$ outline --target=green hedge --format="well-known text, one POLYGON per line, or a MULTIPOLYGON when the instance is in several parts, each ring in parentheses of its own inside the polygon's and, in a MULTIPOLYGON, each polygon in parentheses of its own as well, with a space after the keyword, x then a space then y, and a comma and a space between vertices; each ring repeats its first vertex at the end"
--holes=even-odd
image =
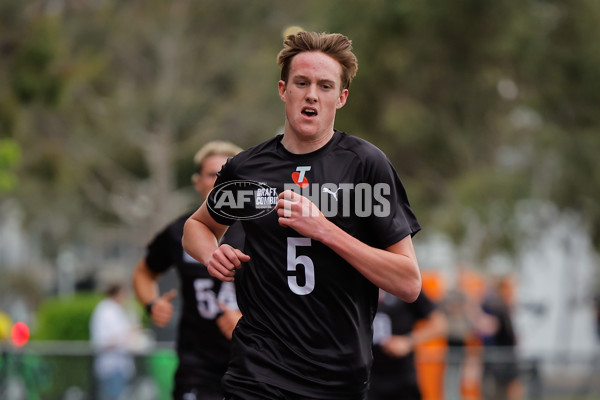
POLYGON ((103 297, 101 293, 79 293, 69 297, 62 297, 50 298, 44 301, 37 311, 37 324, 35 329, 32 333, 32 339, 39 340, 89 340, 89 323, 91 315, 95 306, 103 297))

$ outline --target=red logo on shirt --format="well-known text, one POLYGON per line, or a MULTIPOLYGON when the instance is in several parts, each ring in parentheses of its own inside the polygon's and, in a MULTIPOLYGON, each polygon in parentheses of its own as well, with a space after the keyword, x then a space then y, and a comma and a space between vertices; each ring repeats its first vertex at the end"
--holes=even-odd
POLYGON ((302 188, 304 188, 308 187, 309 183, 308 179, 304 174, 312 168, 309 166, 297 166, 296 171, 292 173, 292 178, 293 182, 302 188))

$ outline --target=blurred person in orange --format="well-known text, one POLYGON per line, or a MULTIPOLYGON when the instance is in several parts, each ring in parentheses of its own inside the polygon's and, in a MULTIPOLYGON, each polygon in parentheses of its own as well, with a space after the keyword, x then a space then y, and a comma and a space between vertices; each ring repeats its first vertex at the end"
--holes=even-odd
POLYGON ((420 344, 436 339, 445 337, 447 326, 447 321, 445 316, 422 290, 416 301, 412 303, 408 303, 380 289, 378 310, 373 323, 374 333, 373 362, 368 400, 420 400, 422 395, 418 380, 415 359, 415 348, 420 344))
MULTIPOLYGON (((425 270, 421 272, 422 278, 422 289, 426 296, 435 303, 436 307, 443 314, 446 321, 446 331, 443 335, 418 344, 414 348, 418 382, 423 400, 444 400, 444 376, 446 369, 446 361, 448 349, 447 338, 447 319, 440 306, 446 291, 446 280, 440 271, 432 270, 425 270)), ((417 322, 414 329, 420 329, 421 325, 427 324, 429 322, 425 319, 417 322)))
POLYGON ((450 399, 465 399, 476 400, 481 398, 481 376, 482 372, 481 359, 481 349, 482 345, 479 334, 478 325, 482 313, 481 302, 485 289, 484 279, 477 273, 467 268, 463 265, 458 265, 456 285, 447 292, 442 303, 442 308, 448 319, 448 357, 445 384, 445 390, 450 399))
MULTIPOLYGON (((133 283, 137 297, 156 326, 165 327, 173 317, 173 300, 178 294, 176 288, 160 295, 158 284, 159 279, 171 268, 175 268, 178 276, 182 295, 182 309, 178 324, 177 337, 178 366, 175 373, 173 396, 174 400, 220 400, 223 396, 219 383, 228 363, 232 332, 241 316, 237 304, 234 285, 230 282, 223 282, 209 275, 206 267, 184 252, 181 242, 184 223, 193 212, 189 212, 175 219, 156 235, 148 245, 145 257, 139 261, 133 275, 133 283)), ((197 151, 194 158, 195 172, 192 177, 192 182, 201 202, 213 188, 218 172, 228 159, 243 150, 233 143, 225 141, 210 141, 197 151)), ((238 222, 229 229, 222 242, 243 249, 243 230, 238 222)))

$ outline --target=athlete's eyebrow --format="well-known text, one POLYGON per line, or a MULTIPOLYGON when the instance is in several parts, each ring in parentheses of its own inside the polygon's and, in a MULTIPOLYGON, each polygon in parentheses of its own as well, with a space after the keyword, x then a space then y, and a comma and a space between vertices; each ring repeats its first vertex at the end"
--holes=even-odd
MULTIPOLYGON (((328 84, 334 87, 335 87, 335 81, 329 79, 323 78, 319 79, 317 79, 317 83, 320 84, 328 84)), ((311 78, 308 77, 303 75, 296 75, 292 77, 293 82, 294 81, 311 81, 311 78)))
POLYGON ((323 84, 327 84, 331 86, 332 87, 336 87, 336 82, 332 80, 326 79, 322 79, 317 81, 319 82, 317 83, 323 84))

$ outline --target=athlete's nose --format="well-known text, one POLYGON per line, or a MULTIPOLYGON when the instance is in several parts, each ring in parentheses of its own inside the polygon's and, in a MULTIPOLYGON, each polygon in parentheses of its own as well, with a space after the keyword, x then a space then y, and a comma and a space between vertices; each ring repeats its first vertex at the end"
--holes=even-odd
POLYGON ((318 98, 317 94, 316 93, 317 90, 315 85, 311 85, 307 91, 306 98, 306 100, 310 103, 316 103, 318 98))

